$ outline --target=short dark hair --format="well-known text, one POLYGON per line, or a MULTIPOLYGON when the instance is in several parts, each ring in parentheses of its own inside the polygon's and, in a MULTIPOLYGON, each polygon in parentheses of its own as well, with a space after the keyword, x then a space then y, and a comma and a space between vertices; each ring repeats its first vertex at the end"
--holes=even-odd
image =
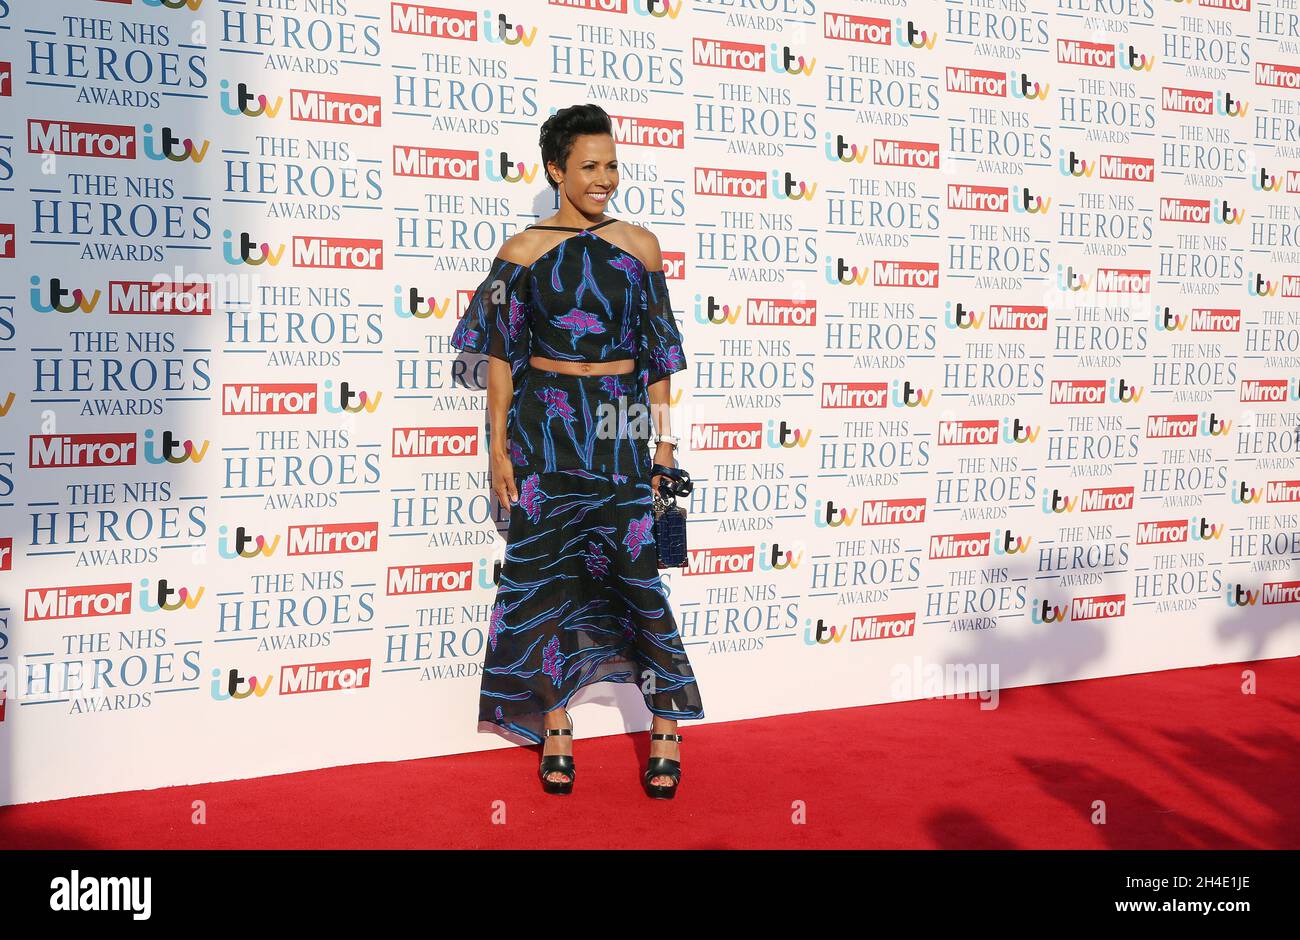
POLYGON ((541 126, 539 138, 544 174, 548 183, 553 190, 558 190, 558 184, 546 169, 546 165, 552 162, 562 168, 566 165, 574 144, 574 138, 581 135, 598 134, 612 135, 612 123, 606 111, 596 104, 579 104, 556 111, 541 126))

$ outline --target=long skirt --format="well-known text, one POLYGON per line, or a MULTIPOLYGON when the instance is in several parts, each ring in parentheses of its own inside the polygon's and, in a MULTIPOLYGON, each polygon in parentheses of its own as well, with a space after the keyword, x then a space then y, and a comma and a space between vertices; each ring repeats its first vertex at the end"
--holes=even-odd
POLYGON ((601 376, 571 375, 527 366, 509 415, 510 454, 519 498, 511 507, 506 551, 490 621, 480 694, 480 721, 492 722, 535 743, 541 741, 545 712, 566 705, 578 690, 598 681, 637 682, 651 713, 674 720, 704 718, 700 694, 660 575, 652 524, 651 461, 636 421, 636 404, 646 405, 644 387, 633 373, 601 376))

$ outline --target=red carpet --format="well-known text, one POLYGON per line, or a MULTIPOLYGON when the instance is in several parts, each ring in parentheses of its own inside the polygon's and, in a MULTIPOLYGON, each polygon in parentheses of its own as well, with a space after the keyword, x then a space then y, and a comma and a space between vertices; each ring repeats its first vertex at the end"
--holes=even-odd
POLYGON ((996 709, 981 711, 977 700, 930 700, 683 728, 683 789, 675 801, 650 801, 639 788, 638 774, 649 747, 646 734, 577 741, 578 781, 572 796, 543 795, 535 775, 537 749, 519 748, 397 763, 361 765, 232 782, 142 791, 0 808, 0 846, 7 848, 402 848, 439 847, 862 848, 1300 848, 1300 657, 1007 690, 996 709), (1241 672, 1248 667, 1257 673, 1258 695, 1241 694, 1241 672), (193 800, 206 801, 207 825, 190 824, 193 800), (504 801, 506 824, 493 824, 494 801, 504 801), (1094 801, 1104 801, 1106 824, 1093 824, 1094 801))

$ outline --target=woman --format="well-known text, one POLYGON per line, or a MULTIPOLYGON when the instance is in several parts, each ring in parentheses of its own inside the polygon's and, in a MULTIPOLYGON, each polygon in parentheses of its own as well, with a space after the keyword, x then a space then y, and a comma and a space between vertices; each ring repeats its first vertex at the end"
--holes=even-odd
POLYGON ((480 697, 480 718, 543 744, 539 775, 547 792, 569 793, 576 777, 567 704, 579 689, 598 681, 637 682, 653 715, 650 756, 642 781, 651 797, 671 798, 680 781, 677 720, 703 718, 700 695, 659 576, 652 527, 652 491, 664 478, 654 474, 645 439, 653 427, 658 432, 653 462, 674 469, 676 439, 667 432, 671 374, 686 368, 680 332, 672 314, 658 241, 648 230, 603 214, 619 181, 610 117, 597 105, 579 105, 556 112, 541 127, 540 144, 548 182, 560 198, 556 216, 507 239, 451 337, 454 348, 487 354, 492 488, 510 513, 505 557, 490 622, 480 697))

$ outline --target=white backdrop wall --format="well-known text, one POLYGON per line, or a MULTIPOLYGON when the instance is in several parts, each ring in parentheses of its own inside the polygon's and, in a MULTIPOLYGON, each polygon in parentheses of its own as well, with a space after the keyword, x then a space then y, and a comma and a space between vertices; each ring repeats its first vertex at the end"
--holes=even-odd
MULTIPOLYGON (((557 208, 540 168, 536 129, 554 109, 590 100, 613 115, 622 177, 611 215, 651 226, 660 239, 691 368, 674 378, 681 461, 693 474, 690 569, 666 576, 710 722, 1298 653, 1300 475, 1295 468, 1300 358, 1300 24, 1294 0, 1205 2, 658 2, 519 2, 440 6, 370 0, 0 0, 0 272, 1 537, 0 804, 503 746, 475 725, 480 660, 505 520, 487 496, 483 362, 448 347, 453 324, 504 239, 557 208)), ((584 735, 646 726, 635 690, 604 684, 577 713, 584 735)))

